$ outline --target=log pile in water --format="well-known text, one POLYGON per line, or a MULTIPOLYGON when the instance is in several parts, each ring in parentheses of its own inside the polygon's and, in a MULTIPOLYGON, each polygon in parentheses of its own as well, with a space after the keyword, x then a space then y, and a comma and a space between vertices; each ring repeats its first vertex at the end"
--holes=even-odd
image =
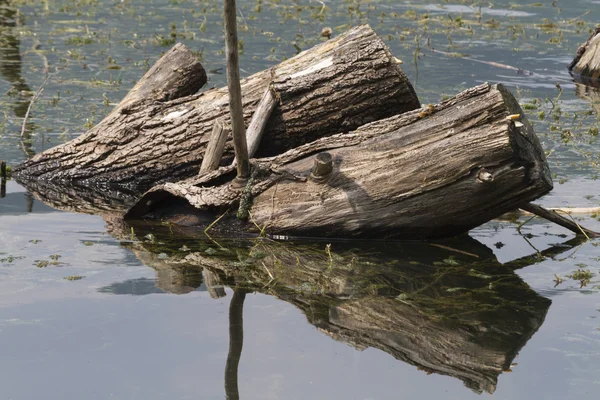
MULTIPOLYGON (((29 180, 68 181, 86 185, 115 185, 133 187, 183 179, 198 174, 214 123, 219 120, 228 124, 229 118, 227 88, 213 89, 194 95, 206 82, 206 74, 194 55, 182 45, 177 45, 152 67, 129 94, 103 121, 86 133, 67 143, 45 151, 15 169, 15 176, 25 183, 29 180)), ((268 123, 258 155, 274 155, 320 137, 353 130, 364 124, 421 107, 411 85, 387 47, 369 26, 363 25, 266 70, 242 80, 243 108, 247 124, 265 92, 270 87, 278 101, 268 123)), ((232 147, 229 141, 224 160, 231 162, 232 147)))
POLYGON ((127 219, 151 215, 166 217, 159 211, 178 197, 201 210, 221 210, 241 205, 242 212, 247 211, 251 219, 248 228, 259 226, 264 233, 305 236, 427 238, 457 235, 544 195, 552 189, 552 181, 543 150, 529 123, 512 95, 500 85, 485 84, 466 91, 438 105, 426 107, 365 125, 352 132, 324 138, 296 148, 276 157, 253 160, 253 177, 245 188, 237 189, 228 183, 234 176, 233 167, 224 167, 185 181, 157 186, 147 193, 127 214, 127 219))
POLYGON ((15 169, 16 177, 40 196, 65 208, 88 212, 99 207, 104 214, 120 210, 139 197, 137 186, 159 184, 146 193, 126 214, 127 219, 145 217, 169 218, 173 222, 205 226, 226 210, 228 224, 236 217, 247 222, 232 224, 240 234, 257 232, 275 235, 349 237, 377 237, 418 239, 458 235, 544 195, 553 188, 543 149, 514 97, 503 86, 486 84, 475 87, 437 105, 420 106, 414 90, 387 47, 369 26, 359 26, 272 68, 249 77, 242 82, 245 122, 250 125, 249 136, 263 132, 262 141, 250 141, 249 148, 258 147, 247 186, 230 185, 235 176, 230 138, 226 139, 229 122, 227 89, 213 89, 193 95, 207 80, 203 68, 183 45, 178 45, 158 61, 115 109, 98 126, 70 142, 45 151, 15 169), (80 198, 95 207, 66 204, 80 198), (128 188, 122 196, 114 188, 128 188))

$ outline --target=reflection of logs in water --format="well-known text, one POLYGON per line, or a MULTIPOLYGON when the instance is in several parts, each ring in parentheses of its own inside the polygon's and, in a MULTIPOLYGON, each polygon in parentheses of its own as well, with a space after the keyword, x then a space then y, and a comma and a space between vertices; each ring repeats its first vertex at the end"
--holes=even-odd
MULTIPOLYGON (((513 269, 533 264, 540 258, 535 257, 518 260, 506 266, 499 263, 491 250, 468 237, 443 242, 439 248, 426 243, 382 243, 376 244, 334 243, 329 252, 323 244, 282 243, 265 240, 226 242, 202 242, 195 235, 182 236, 179 227, 153 227, 156 241, 131 244, 137 256, 161 272, 165 269, 180 271, 192 269, 204 270, 207 285, 222 291, 221 284, 272 295, 295 305, 304 312, 309 322, 336 340, 345 342, 358 349, 374 347, 429 373, 436 373, 456 377, 476 392, 494 392, 499 374, 508 369, 517 353, 543 323, 550 302, 533 291, 514 273, 513 269), (160 261, 155 257, 162 253, 160 261)), ((146 233, 143 226, 135 226, 138 236, 146 233)), ((185 287, 192 287, 191 282, 181 282, 185 287)))
MULTIPOLYGON (((596 115, 600 120, 600 87, 588 86, 584 84, 580 83, 576 83, 576 95, 581 98, 585 100, 589 101, 596 113, 596 115)), ((597 84, 600 86, 600 80, 597 84)))

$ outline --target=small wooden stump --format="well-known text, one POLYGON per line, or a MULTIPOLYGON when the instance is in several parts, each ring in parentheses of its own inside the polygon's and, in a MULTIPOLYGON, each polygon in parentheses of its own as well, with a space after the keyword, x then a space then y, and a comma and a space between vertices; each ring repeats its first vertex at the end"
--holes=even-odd
POLYGON ((314 164, 310 176, 313 181, 318 182, 322 182, 326 181, 333 169, 333 159, 330 153, 325 152, 319 154, 315 157, 314 164))
POLYGON ((578 48, 575 58, 568 67, 575 78, 583 83, 590 84, 597 86, 600 85, 600 25, 593 32, 586 42, 578 48))

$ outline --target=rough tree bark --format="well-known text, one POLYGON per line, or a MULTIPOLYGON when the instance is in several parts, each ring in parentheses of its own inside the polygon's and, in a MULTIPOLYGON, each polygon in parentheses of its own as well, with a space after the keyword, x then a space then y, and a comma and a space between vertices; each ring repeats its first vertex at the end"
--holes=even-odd
MULTIPOLYGON (((177 45, 146 74, 130 94, 99 124, 88 132, 70 142, 48 150, 17 167, 15 171, 21 181, 36 180, 73 181, 88 185, 92 183, 107 183, 131 186, 178 180, 197 174, 215 121, 219 117, 229 124, 227 88, 213 89, 192 96, 204 83, 204 71, 193 55, 181 45, 177 45)), ((279 103, 271 117, 257 155, 273 155, 323 136, 350 131, 366 123, 420 107, 413 88, 386 46, 369 26, 359 26, 336 38, 321 44, 277 65, 241 81, 245 124, 249 122, 266 89, 270 84, 279 103)), ((226 157, 231 161, 232 149, 230 141, 226 148, 226 157)))
POLYGON ((596 86, 600 85, 600 25, 593 32, 586 42, 578 48, 575 57, 568 68, 574 75, 576 79, 584 83, 590 83, 596 86))
POLYGON ((512 95, 502 86, 485 84, 466 91, 445 102, 368 124, 351 133, 324 138, 272 158, 254 160, 253 178, 243 192, 221 182, 231 180, 231 168, 223 168, 189 180, 157 186, 151 190, 126 214, 126 218, 136 218, 152 212, 155 216, 168 198, 179 197, 200 209, 227 207, 240 201, 249 208, 252 222, 269 234, 335 236, 339 237, 380 236, 416 239, 457 235, 501 215, 549 192, 552 188, 552 181, 543 150, 529 123, 512 95), (310 176, 316 154, 324 161, 323 153, 328 153, 332 160, 332 171, 316 180, 310 176), (249 194, 254 197, 251 205, 242 197, 249 194))

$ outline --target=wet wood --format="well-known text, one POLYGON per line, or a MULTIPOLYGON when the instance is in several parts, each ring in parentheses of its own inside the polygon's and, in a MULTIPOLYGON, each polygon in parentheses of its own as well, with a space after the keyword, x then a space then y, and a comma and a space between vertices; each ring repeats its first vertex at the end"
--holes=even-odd
POLYGON ((218 168, 220 162, 224 152, 226 143, 230 130, 226 127, 222 121, 217 119, 215 120, 208 144, 205 152, 199 172, 201 173, 214 170, 218 168))
MULTIPOLYGON (((457 235, 521 206, 552 190, 552 181, 543 150, 529 123, 512 95, 502 86, 485 84, 466 91, 447 101, 366 125, 353 132, 322 139, 295 149, 276 157, 255 160, 256 177, 248 189, 253 197, 249 210, 252 217, 251 229, 257 225, 267 233, 275 235, 358 237, 397 237, 411 239, 439 237, 457 235), (315 154, 328 152, 333 160, 333 169, 325 181, 317 182, 310 178, 315 154)), ((127 218, 138 218, 158 208, 174 196, 184 199, 197 208, 207 210, 230 206, 240 201, 241 191, 219 183, 231 176, 232 168, 225 168, 190 180, 158 186, 147 193, 127 214, 127 218)))
POLYGON ((7 177, 7 167, 5 161, 1 160, 3 161, 0 161, 0 178, 6 179, 7 177))
POLYGON ((586 42, 578 48, 575 57, 568 68, 575 76, 575 78, 584 83, 591 82, 595 82, 597 86, 600 76, 600 25, 592 33, 586 42))
MULTIPOLYGON (((45 151, 15 169, 20 181, 36 180, 69 181, 89 186, 108 184, 131 187, 178 180, 197 175, 215 120, 221 117, 226 125, 230 124, 228 88, 213 89, 194 95, 206 81, 204 71, 194 55, 182 45, 177 45, 160 59, 116 108, 98 125, 74 140, 45 151)), ((270 117, 256 156, 272 156, 324 136, 351 131, 364 124, 420 107, 413 88, 384 43, 369 26, 359 26, 340 36, 323 43, 269 69, 253 75, 241 82, 244 122, 249 123, 267 88, 272 88, 277 104, 270 117)), ((231 142, 227 142, 225 163, 233 158, 231 142)))

